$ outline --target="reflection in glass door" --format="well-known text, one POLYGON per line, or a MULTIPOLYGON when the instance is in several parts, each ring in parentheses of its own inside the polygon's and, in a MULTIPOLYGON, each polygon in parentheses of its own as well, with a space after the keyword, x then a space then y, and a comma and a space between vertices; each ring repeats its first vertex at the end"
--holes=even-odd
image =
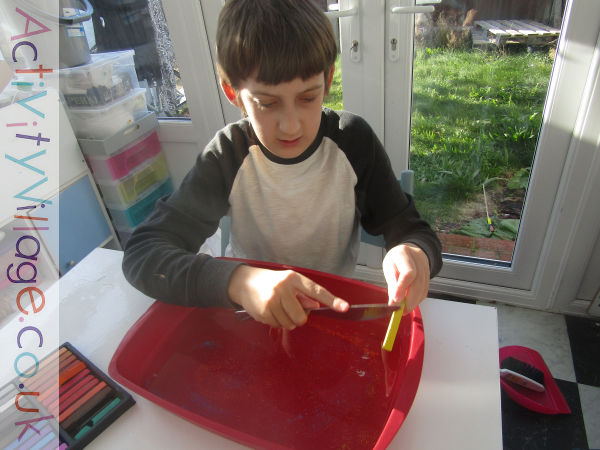
POLYGON ((540 1, 539 7, 521 11, 510 10, 512 4, 457 1, 437 5, 433 13, 417 15, 415 19, 415 36, 410 156, 410 168, 416 172, 415 192, 418 209, 434 227, 443 243, 445 253, 511 262, 537 141, 560 29, 554 27, 558 15, 540 1))

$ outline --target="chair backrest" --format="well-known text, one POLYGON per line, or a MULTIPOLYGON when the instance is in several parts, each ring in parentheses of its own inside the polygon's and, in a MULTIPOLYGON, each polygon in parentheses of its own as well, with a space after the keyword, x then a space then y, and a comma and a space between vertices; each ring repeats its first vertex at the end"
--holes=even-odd
MULTIPOLYGON (((229 216, 225 216, 220 220, 221 242, 221 255, 225 256, 225 251, 229 242, 230 230, 230 222, 231 220, 229 216)), ((410 195, 413 195, 414 189, 414 171, 410 170, 406 170, 401 173, 399 181, 404 192, 410 195)), ((361 242, 367 243, 381 247, 385 247, 383 236, 374 236, 369 234, 361 228, 361 242)))
POLYGON ((414 170, 406 170, 401 173, 401 177, 399 181, 404 192, 412 196, 414 195, 414 170))
MULTIPOLYGON (((406 170, 401 173, 399 181, 404 192, 412 196, 414 191, 414 171, 410 170, 406 170)), ((373 245, 380 247, 385 247, 385 242, 383 236, 379 235, 375 236, 368 233, 363 229, 361 227, 361 242, 373 245)))

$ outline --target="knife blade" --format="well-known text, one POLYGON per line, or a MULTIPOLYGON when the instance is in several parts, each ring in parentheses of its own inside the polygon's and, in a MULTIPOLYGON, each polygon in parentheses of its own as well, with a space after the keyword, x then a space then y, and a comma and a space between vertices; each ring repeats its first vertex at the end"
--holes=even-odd
MULTIPOLYGON (((371 320, 388 317, 395 311, 402 309, 402 304, 398 305, 389 305, 381 303, 377 303, 375 304, 362 304, 350 305, 349 309, 345 312, 339 312, 334 310, 327 306, 315 308, 310 308, 306 309, 306 312, 312 314, 316 314, 320 316, 346 320, 353 320, 358 321, 371 320)), ((248 318, 251 316, 244 310, 239 310, 235 312, 242 318, 248 318)))

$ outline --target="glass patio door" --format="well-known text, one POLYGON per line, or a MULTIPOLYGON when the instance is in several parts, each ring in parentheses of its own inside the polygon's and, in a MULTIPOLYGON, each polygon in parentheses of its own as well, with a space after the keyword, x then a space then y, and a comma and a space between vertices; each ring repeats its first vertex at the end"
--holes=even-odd
MULTIPOLYGON (((399 143, 398 165, 407 164, 416 174, 415 196, 418 208, 434 228, 442 242, 446 261, 445 275, 460 279, 523 288, 529 287, 532 274, 519 269, 519 255, 538 255, 531 240, 517 239, 524 214, 524 202, 532 169, 559 31, 553 25, 558 14, 545 7, 535 11, 514 11, 501 4, 461 2, 435 4, 428 12, 400 16, 391 12, 393 8, 411 2, 389 1, 387 77, 392 79, 401 74, 404 89, 413 92, 400 103, 405 108, 402 112, 386 108, 391 126, 395 115, 404 118, 403 127, 390 127, 389 139, 399 143), (404 35, 396 37, 406 45, 394 52, 391 43, 400 28, 404 35), (412 67, 400 67, 401 60, 414 62, 412 67), (411 137, 409 142, 402 138, 395 129, 411 137)), ((531 260, 527 268, 536 267, 531 260)))
POLYGON ((584 10, 575 11, 568 1, 563 13, 560 1, 537 2, 537 7, 514 11, 505 8, 507 2, 442 2, 429 8, 434 11, 415 15, 393 13, 393 8, 414 6, 414 1, 388 0, 386 4, 385 113, 385 143, 397 172, 408 167, 415 171, 415 200, 418 208, 438 233, 444 249, 444 269, 440 275, 442 290, 466 281, 484 285, 529 290, 542 256, 543 245, 576 117, 577 102, 585 83, 585 74, 576 74, 576 64, 564 55, 572 55, 578 45, 573 39, 584 10))

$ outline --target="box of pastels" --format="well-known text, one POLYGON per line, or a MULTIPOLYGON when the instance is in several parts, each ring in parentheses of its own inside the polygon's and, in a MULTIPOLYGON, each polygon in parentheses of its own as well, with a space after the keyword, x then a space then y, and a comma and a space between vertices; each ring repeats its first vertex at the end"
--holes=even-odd
POLYGON ((135 403, 131 395, 99 369, 67 342, 40 361, 36 366, 32 367, 0 389, 0 396, 9 400, 0 412, 0 426, 2 430, 0 437, 0 447, 6 449, 82 449, 87 445, 135 403), (28 422, 33 426, 24 426, 28 422))

